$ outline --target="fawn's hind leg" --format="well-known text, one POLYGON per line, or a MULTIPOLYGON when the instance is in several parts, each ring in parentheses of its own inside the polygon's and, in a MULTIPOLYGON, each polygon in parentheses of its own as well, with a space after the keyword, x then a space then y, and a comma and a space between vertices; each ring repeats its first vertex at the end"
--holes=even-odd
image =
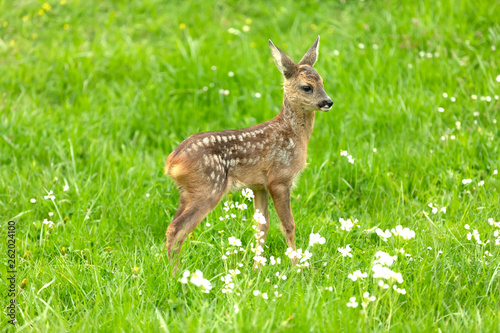
POLYGON ((181 194, 181 198, 186 201, 183 203, 182 199, 176 216, 167 228, 166 234, 167 240, 166 242, 168 258, 172 261, 177 254, 178 258, 178 266, 180 266, 180 256, 178 256, 180 252, 182 244, 186 239, 188 234, 193 231, 196 227, 206 216, 210 211, 214 209, 221 199, 224 192, 220 192, 215 194, 207 193, 193 193, 185 192, 181 194))

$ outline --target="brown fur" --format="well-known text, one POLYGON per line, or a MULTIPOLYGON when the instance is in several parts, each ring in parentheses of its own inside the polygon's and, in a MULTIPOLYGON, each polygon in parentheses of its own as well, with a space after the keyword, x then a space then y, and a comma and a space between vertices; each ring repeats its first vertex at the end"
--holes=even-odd
POLYGON ((312 67, 317 57, 319 37, 297 66, 285 53, 277 48, 270 42, 272 53, 278 67, 285 76, 283 106, 280 113, 273 119, 244 129, 208 132, 195 134, 184 141, 168 156, 165 171, 178 185, 180 193, 180 204, 176 214, 166 233, 167 239, 166 245, 169 257, 172 258, 180 252, 181 246, 188 235, 219 202, 226 192, 245 186, 253 189, 255 195, 254 204, 265 216, 267 223, 259 226, 259 231, 263 231, 262 239, 266 238, 269 226, 268 198, 272 198, 289 247, 295 249, 294 240, 295 225, 290 206, 290 194, 294 179, 306 166, 307 147, 314 125, 314 111, 322 108, 317 104, 326 103, 331 107, 331 101, 324 91, 322 79, 312 67), (305 85, 312 86, 312 92, 306 92, 301 88, 305 85))

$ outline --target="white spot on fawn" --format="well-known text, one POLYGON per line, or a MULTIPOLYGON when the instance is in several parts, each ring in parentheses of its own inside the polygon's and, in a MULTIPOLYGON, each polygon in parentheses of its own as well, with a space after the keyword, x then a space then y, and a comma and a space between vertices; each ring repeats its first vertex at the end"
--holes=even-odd
POLYGON ((227 142, 227 138, 228 137, 224 136, 222 138, 224 142, 227 142))
POLYGON ((209 141, 208 137, 204 137, 206 138, 203 138, 203 142, 207 147, 209 145, 209 141))

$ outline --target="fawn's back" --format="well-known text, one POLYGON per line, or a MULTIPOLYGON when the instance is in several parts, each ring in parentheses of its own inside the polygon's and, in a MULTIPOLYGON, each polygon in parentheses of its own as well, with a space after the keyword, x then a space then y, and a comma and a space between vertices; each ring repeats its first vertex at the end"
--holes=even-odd
POLYGON ((269 181, 279 178, 292 180, 305 166, 306 151, 305 153, 306 143, 292 129, 288 124, 278 117, 272 120, 245 129, 208 132, 193 135, 180 144, 169 156, 165 170, 183 189, 188 190, 206 186, 213 187, 209 193, 213 194, 219 191, 234 190, 244 186, 252 188, 259 187, 265 187, 269 181))

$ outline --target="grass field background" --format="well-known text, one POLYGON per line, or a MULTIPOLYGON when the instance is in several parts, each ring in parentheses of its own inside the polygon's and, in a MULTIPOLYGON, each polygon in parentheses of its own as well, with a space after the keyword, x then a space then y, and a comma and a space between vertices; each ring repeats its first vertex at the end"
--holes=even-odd
MULTIPOLYGON (((428 331, 483 332, 500 330, 499 261, 494 222, 500 221, 500 147, 499 116, 500 74, 500 3, 492 1, 349 1, 343 2, 295 1, 266 2, 226 1, 0 1, 0 175, 1 259, 2 331, 11 330, 4 308, 7 304, 7 220, 16 220, 18 327, 23 331, 96 331, 237 332, 428 331), (181 271, 200 269, 213 286, 208 295, 192 284, 181 284, 162 252, 166 228, 177 208, 178 193, 172 181, 162 174, 167 155, 186 137, 196 132, 247 127, 275 117, 281 108, 281 75, 272 60, 267 41, 269 37, 297 62, 319 34, 322 38, 316 67, 335 106, 329 113, 318 113, 309 147, 308 164, 292 194, 297 247, 313 252, 309 268, 297 269, 285 255, 286 245, 273 207, 264 256, 281 257, 283 263, 252 270, 252 209, 234 211, 236 218, 219 221, 226 214, 221 203, 193 233, 183 246, 181 271), (391 269, 402 274, 406 295, 379 287, 371 269, 377 250, 398 256, 391 269), (386 243, 372 230, 392 228, 399 225, 415 230, 415 238, 408 240, 392 236, 386 243), (222 261, 230 235, 240 239, 247 250, 222 261), (233 293, 222 293, 221 276, 238 267, 233 293), (366 290, 377 298, 366 307, 346 307, 351 296, 360 301, 366 290), (339 219, 358 219, 360 227, 349 232, 340 229, 339 219), (307 248, 312 231, 326 237, 326 243, 307 248), (369 276, 353 282, 347 275, 359 269, 369 276), (337 249, 350 244, 353 257, 343 257, 337 249), (339 153, 345 149, 355 159, 353 165, 339 153), (466 233, 478 231, 482 245, 466 233), (433 214, 430 203, 447 209, 433 214), (253 294, 257 290, 268 295, 268 299, 253 294), (43 199, 51 190, 56 199, 43 199)), ((242 202, 241 193, 234 193, 230 200, 242 202)))

